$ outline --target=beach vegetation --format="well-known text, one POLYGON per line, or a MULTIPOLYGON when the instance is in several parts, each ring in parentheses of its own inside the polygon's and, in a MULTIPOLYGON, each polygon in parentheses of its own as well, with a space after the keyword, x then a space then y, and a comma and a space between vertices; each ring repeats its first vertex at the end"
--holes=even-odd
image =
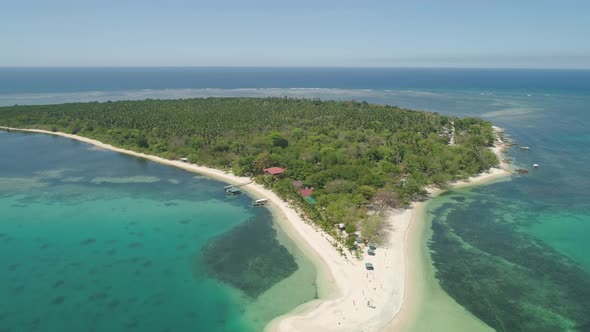
POLYGON ((407 110, 392 106, 353 101, 328 101, 274 97, 270 98, 210 98, 77 103, 33 106, 12 106, 0 108, 0 125, 25 128, 34 128, 73 133, 98 140, 119 147, 172 159, 186 157, 192 163, 232 171, 237 175, 250 176, 297 206, 311 220, 330 233, 335 233, 334 224, 342 223, 351 228, 360 229, 366 239, 377 237, 382 219, 367 215, 373 206, 401 208, 426 196, 425 187, 431 185, 443 187, 450 181, 463 179, 481 172, 498 163, 496 156, 488 148, 494 140, 491 123, 477 118, 460 118, 429 112, 407 110), (308 188, 314 188, 313 197, 315 204, 304 198, 293 184, 296 179, 308 188), (286 172, 279 177, 263 173, 263 169, 273 166, 285 168, 286 172), (451 132, 455 133, 454 145, 449 144, 451 132))

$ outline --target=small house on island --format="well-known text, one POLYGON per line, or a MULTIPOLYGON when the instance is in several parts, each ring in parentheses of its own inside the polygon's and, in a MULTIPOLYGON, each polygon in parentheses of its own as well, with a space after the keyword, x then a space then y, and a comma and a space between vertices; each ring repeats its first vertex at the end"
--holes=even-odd
POLYGON ((311 204, 313 205, 317 204, 317 200, 314 198, 310 196, 306 197, 305 196, 305 200, 311 204))
POLYGON ((300 189, 299 192, 305 200, 312 204, 316 204, 317 202, 317 201, 312 195, 314 191, 314 189, 312 188, 303 188, 305 189, 300 189))
POLYGON ((278 175, 283 174, 286 170, 280 167, 269 167, 271 168, 267 168, 263 169, 264 172, 271 175, 275 176, 278 175))
POLYGON ((313 195, 314 189, 312 188, 304 188, 306 189, 301 189, 299 190, 300 194, 304 197, 309 197, 313 195))

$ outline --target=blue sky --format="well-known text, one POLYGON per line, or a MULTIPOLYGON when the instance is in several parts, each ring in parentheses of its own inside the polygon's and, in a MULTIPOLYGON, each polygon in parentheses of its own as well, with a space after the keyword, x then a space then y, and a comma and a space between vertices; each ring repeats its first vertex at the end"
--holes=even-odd
POLYGON ((556 0, 487 0, 346 1, 317 0, 283 1, 194 0, 140 1, 131 0, 75 1, 54 0, 50 1, 0 0, 0 67, 21 66, 309 66, 430 67, 523 67, 546 68, 590 68, 590 1, 556 0))

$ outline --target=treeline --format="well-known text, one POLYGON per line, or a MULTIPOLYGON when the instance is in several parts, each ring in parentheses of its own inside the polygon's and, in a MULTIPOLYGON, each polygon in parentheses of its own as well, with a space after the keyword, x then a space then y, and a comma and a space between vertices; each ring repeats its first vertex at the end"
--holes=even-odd
MULTIPOLYGON (((200 98, 177 100, 157 100, 79 103, 37 106, 16 106, 0 108, 0 125, 27 128, 36 128, 72 133, 96 139, 117 146, 174 159, 186 157, 193 163, 231 170, 236 174, 253 176, 282 196, 297 203, 309 217, 329 231, 334 232, 334 223, 344 223, 349 234, 359 229, 372 238, 379 229, 379 222, 368 213, 368 205, 381 205, 402 207, 423 195, 426 185, 443 186, 450 181, 467 177, 485 170, 499 162, 494 154, 485 148, 493 143, 493 131, 490 123, 479 119, 450 117, 434 113, 405 110, 396 107, 352 101, 327 101, 286 98, 200 98), (292 180, 301 180, 305 187, 313 187, 317 205, 304 200, 292 184, 292 180), (262 168, 278 166, 288 169, 283 177, 264 176, 262 168), (453 126, 455 130, 454 146, 449 144, 453 126)), ((349 236, 348 245, 353 246, 354 239, 349 236)))

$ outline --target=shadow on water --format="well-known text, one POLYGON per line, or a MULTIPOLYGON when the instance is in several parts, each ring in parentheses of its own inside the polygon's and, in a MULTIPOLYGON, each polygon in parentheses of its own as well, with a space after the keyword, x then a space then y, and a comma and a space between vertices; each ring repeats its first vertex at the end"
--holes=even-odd
POLYGON ((532 236, 518 229, 524 223, 536 222, 517 218, 518 211, 528 208, 517 203, 507 204, 503 202, 478 200, 474 203, 469 198, 475 193, 463 193, 467 199, 460 199, 455 195, 445 196, 446 202, 430 211, 432 218, 433 236, 429 244, 436 269, 436 276, 444 290, 476 316, 498 331, 590 331, 590 276, 578 263, 532 236))
POLYGON ((197 266, 201 266, 201 258, 204 261, 208 274, 213 277, 241 290, 250 297, 256 298, 277 283, 293 274, 299 268, 293 257, 284 246, 279 243, 276 237, 276 231, 273 227, 271 219, 258 214, 248 221, 238 226, 231 231, 211 240, 202 248, 200 259, 196 259, 197 266))

